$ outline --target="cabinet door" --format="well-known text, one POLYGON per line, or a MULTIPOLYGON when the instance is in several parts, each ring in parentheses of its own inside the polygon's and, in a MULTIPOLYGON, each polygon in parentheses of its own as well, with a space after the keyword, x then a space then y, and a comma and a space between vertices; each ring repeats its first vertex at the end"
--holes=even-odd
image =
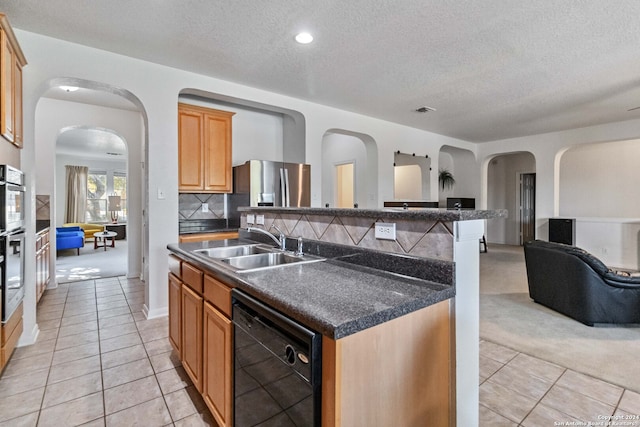
POLYGON ((231 113, 220 112, 205 114, 204 119, 204 190, 215 192, 232 192, 231 144, 232 138, 231 134, 232 130, 231 125, 231 113))
POLYGON ((15 58, 13 49, 7 36, 5 31, 0 30, 0 38, 2 46, 0 52, 0 80, 1 84, 0 91, 0 132, 9 142, 14 142, 14 130, 13 126, 14 122, 14 84, 13 79, 15 64, 15 58))
POLYGON ((178 150, 179 190, 185 191, 204 190, 203 177, 203 163, 204 161, 202 151, 203 114, 183 108, 179 108, 178 113, 178 150))
POLYGON ((232 355, 231 340, 232 328, 231 321, 209 303, 204 303, 204 343, 203 396, 206 403, 219 426, 231 426, 232 402, 232 355))
POLYGON ((168 284, 169 292, 168 298, 169 300, 169 339, 172 346, 178 354, 182 361, 181 346, 181 299, 182 292, 181 288, 182 284, 178 278, 172 274, 169 274, 168 284))
POLYGON ((13 88, 14 104, 13 102, 14 109, 13 114, 14 126, 14 144, 19 148, 23 148, 23 130, 22 97, 22 68, 18 62, 14 60, 13 88))
POLYGON ((198 392, 202 393, 202 350, 203 338, 202 334, 203 312, 203 298, 198 295, 187 286, 182 284, 182 323, 181 327, 182 337, 182 357, 183 367, 191 379, 198 392))

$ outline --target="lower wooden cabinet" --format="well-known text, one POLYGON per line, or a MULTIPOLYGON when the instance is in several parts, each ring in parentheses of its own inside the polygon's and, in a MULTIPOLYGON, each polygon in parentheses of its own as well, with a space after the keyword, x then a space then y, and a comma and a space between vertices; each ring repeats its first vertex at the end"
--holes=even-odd
POLYGON ((232 364, 232 323, 228 318, 209 303, 204 303, 204 342, 203 396, 206 403, 219 425, 224 426, 232 425, 230 420, 232 411, 232 375, 233 371, 232 364))
POLYGON ((183 367, 191 379, 198 392, 202 392, 202 384, 203 380, 202 375, 202 328, 203 298, 197 294, 184 283, 182 286, 182 311, 181 315, 182 323, 181 329, 182 341, 182 349, 181 356, 183 367))
POLYGON ((21 303, 6 323, 2 324, 0 331, 0 372, 2 371, 9 360, 23 331, 23 303, 21 303))
POLYGON ((182 320, 181 322, 182 308, 182 284, 179 278, 173 274, 169 273, 168 285, 169 289, 169 293, 168 297, 169 303, 169 339, 172 346, 176 351, 181 359, 182 356, 182 348, 181 339, 182 335, 181 330, 182 320))

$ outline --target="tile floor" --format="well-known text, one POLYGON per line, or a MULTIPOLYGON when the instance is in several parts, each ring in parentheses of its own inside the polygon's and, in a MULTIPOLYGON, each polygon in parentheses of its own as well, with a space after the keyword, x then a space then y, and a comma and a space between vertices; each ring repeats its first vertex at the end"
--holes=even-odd
POLYGON ((526 427, 561 426, 631 426, 640 427, 640 394, 574 371, 487 341, 480 341, 480 425, 488 427, 501 426, 522 426, 526 427))
POLYGON ((182 368, 168 341, 168 328, 167 317, 147 321, 141 312, 144 299, 144 285, 141 281, 115 277, 60 285, 57 289, 46 291, 37 308, 37 320, 41 331, 37 344, 16 349, 0 380, 0 426, 148 426, 199 426, 216 425, 212 417, 182 368))
MULTIPOLYGON (((32 346, 18 348, 0 378, 0 426, 166 426, 215 426, 213 418, 181 367, 167 340, 168 326, 166 318, 146 320, 141 312, 144 299, 144 286, 140 281, 121 278, 111 278, 65 284, 46 292, 38 306, 37 315, 41 332, 37 343, 32 346)), ((570 425, 623 425, 640 427, 640 419, 608 418, 640 416, 640 394, 602 381, 487 341, 480 341, 480 425, 489 427, 500 426, 547 426, 570 425)))

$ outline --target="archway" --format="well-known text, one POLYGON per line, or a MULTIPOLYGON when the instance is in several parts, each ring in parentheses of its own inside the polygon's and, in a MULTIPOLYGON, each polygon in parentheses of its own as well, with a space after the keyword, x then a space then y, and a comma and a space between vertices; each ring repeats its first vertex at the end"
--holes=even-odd
POLYGON ((336 166, 353 163, 353 203, 361 208, 376 208, 378 204, 378 191, 377 187, 378 177, 377 167, 378 163, 377 147, 373 138, 368 135, 340 129, 330 129, 323 135, 322 144, 322 203, 336 206, 337 187, 336 166))
POLYGON ((440 150, 438 158, 438 172, 444 170, 448 171, 454 176, 455 184, 451 187, 445 187, 444 189, 438 185, 438 179, 432 185, 437 185, 438 191, 438 199, 440 207, 446 207, 446 201, 448 197, 467 198, 475 198, 475 208, 481 208, 479 198, 480 192, 480 184, 477 178, 480 170, 475 157, 474 153, 469 150, 451 146, 443 145, 440 150))

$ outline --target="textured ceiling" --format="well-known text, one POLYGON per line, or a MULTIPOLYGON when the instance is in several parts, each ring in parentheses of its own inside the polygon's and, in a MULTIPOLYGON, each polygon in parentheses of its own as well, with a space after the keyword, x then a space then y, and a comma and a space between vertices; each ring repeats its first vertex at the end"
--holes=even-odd
POLYGON ((640 0, 601 1, 515 0, 458 1, 400 0, 328 0, 214 1, 120 0, 100 1, 70 0, 0 0, 0 10, 8 16, 13 27, 336 107, 470 141, 481 142, 640 118, 640 101, 640 0), (308 30, 316 37, 312 45, 296 45, 292 37, 300 30, 308 30), (413 110, 426 104, 438 111, 421 115, 413 110))

